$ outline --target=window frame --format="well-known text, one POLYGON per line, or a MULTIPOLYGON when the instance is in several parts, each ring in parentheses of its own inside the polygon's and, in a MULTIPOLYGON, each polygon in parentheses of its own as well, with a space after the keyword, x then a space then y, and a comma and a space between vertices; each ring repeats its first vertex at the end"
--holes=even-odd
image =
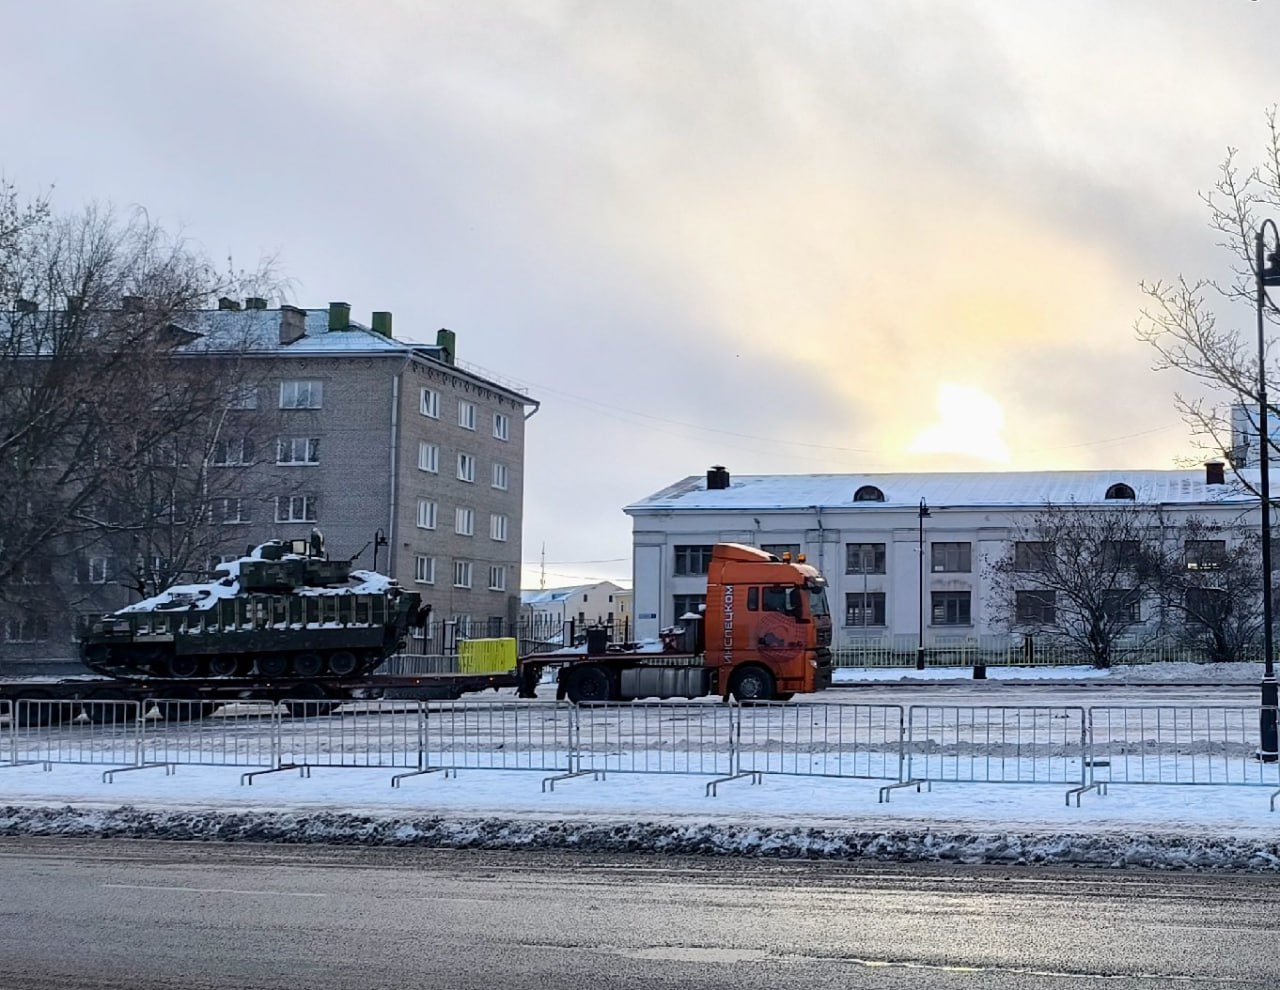
POLYGON ((425 417, 440 420, 440 391, 427 387, 422 387, 420 391, 420 414, 425 417))
POLYGON ((493 434, 494 438, 504 442, 510 440, 510 429, 511 419, 509 415, 501 412, 494 412, 493 417, 493 434))
POLYGON ((464 506, 456 506, 455 511, 455 534, 462 536, 474 537, 475 519, 475 508, 464 506))
POLYGON ((460 450, 457 455, 457 479, 466 483, 475 484, 476 459, 475 455, 460 450))
POLYGON ((302 494, 292 494, 290 495, 277 495, 275 499, 275 522, 282 524, 299 523, 314 523, 318 521, 318 497, 314 495, 302 494), (302 504, 303 517, 295 516, 293 510, 299 500, 302 504), (282 501, 288 504, 288 515, 282 517, 281 510, 282 501))
POLYGON ((884 591, 870 592, 845 592, 845 612, 844 627, 853 629, 874 628, 885 628, 887 624, 887 595, 884 591), (869 609, 872 621, 866 622, 853 621, 856 613, 866 614, 869 609))
POLYGON ((478 409, 477 404, 466 400, 458 399, 458 424, 461 428, 473 431, 477 430, 478 414, 478 409))
POLYGON ((493 461, 491 467, 491 488, 496 490, 505 491, 509 490, 509 471, 508 466, 505 462, 493 461))
POLYGON ((930 626, 937 627, 972 626, 972 590, 932 590, 930 601, 930 626), (955 618, 949 617, 954 605, 955 618))
MULTIPOLYGON (((846 546, 846 575, 881 575, 886 574, 887 560, 887 544, 872 542, 848 542, 846 546), (871 548, 871 569, 866 570, 854 566, 854 552, 855 548, 871 548)), ((858 549, 858 562, 864 560, 862 550, 858 549)))
POLYGON ((930 563, 931 573, 972 573, 972 541, 930 541, 930 563))
POLYGON ((277 456, 275 462, 277 466, 315 466, 319 464, 319 448, 320 438, 316 437, 294 436, 279 436, 277 440, 277 456), (301 441, 304 445, 302 449, 303 459, 297 459, 297 444, 301 441), (289 459, 283 459, 287 447, 289 459))
POLYGON ((473 577, 472 570, 472 562, 468 560, 454 560, 454 580, 453 587, 464 589, 468 589, 472 588, 473 577))
POLYGON ((1049 589, 1020 589, 1015 592, 1015 625, 1038 626, 1053 625, 1056 621, 1056 591, 1049 589))
POLYGON ((488 589, 492 591, 506 592, 506 573, 507 569, 506 565, 498 564, 491 564, 489 567, 489 580, 488 589))
POLYGON ((675 544, 673 548, 673 576, 702 576, 708 573, 712 552, 713 544, 675 544), (700 570, 691 569, 701 566, 700 570))
POLYGON ((280 381, 279 400, 279 410, 318 410, 323 408, 323 379, 284 379, 280 381), (286 395, 289 391, 293 392, 293 402, 286 404, 286 395), (303 392, 302 386, 306 386, 306 404, 302 404, 303 392))
POLYGON ((509 531, 509 517, 504 513, 490 513, 490 539, 497 542, 507 542, 509 531))
POLYGON ((435 585, 435 557, 421 554, 414 554, 414 583, 418 584, 435 585))
POLYGON ((425 530, 434 531, 438 528, 438 504, 437 500, 419 497, 417 501, 415 518, 416 528, 425 530))
POLYGON ((440 445, 429 441, 419 441, 418 450, 418 469, 423 472, 437 474, 439 473, 440 445))

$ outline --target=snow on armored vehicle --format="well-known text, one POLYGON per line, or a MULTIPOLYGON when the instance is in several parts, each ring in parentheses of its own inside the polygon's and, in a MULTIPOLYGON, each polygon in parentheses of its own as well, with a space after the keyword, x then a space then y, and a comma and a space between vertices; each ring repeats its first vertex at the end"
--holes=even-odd
POLYGON ((209 582, 174 586, 155 596, 115 611, 92 623, 80 646, 83 663, 95 672, 124 679, 160 678, 181 679, 232 678, 261 682, 288 678, 316 681, 349 679, 366 675, 402 646, 410 627, 421 625, 428 615, 417 593, 402 590, 396 581, 376 572, 352 569, 349 561, 327 559, 320 534, 314 532, 310 540, 270 541, 253 549, 247 556, 220 565, 214 571, 223 575, 209 582))

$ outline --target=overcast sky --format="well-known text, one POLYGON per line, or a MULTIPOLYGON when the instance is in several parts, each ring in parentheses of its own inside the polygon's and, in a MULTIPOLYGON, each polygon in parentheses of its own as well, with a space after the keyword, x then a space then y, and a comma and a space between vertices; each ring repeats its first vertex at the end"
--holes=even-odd
POLYGON ((57 205, 71 210, 91 200, 140 205, 222 257, 278 253, 299 306, 349 300, 358 319, 391 309, 398 337, 433 341, 438 326, 457 331, 459 358, 525 386, 543 405, 527 426, 524 583, 535 588, 544 541, 548 586, 630 575, 630 526, 620 507, 719 462, 736 474, 902 470, 1169 467, 1196 452, 1171 403, 1180 383, 1134 335, 1142 279, 1226 274, 1197 194, 1210 187, 1229 144, 1257 159, 1268 107, 1280 97, 1280 4, 1245 0, 609 0, 605 2, 322 0, 0 0, 0 172, 30 193, 53 185, 57 205))

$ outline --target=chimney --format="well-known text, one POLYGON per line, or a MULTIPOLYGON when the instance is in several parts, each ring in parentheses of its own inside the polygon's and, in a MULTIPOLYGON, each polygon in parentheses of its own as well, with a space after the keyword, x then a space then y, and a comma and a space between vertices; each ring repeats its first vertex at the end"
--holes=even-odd
POLYGON ((330 302, 329 309, 328 331, 346 331, 350 325, 350 318, 351 306, 345 302, 330 302))
POLYGON ((121 296, 121 307, 123 312, 130 313, 140 313, 143 309, 143 299, 139 296, 129 295, 121 296))
POLYGON ((1223 462, 1219 461, 1210 461, 1205 463, 1205 484, 1208 486, 1225 485, 1225 466, 1223 462))
POLYGON ((248 310, 265 310, 267 307, 267 299, 260 297, 247 297, 244 302, 244 308, 248 310))
POLYGON ((372 313, 372 318, 371 322, 373 330, 387 338, 392 340, 392 313, 385 311, 376 311, 372 313))
POLYGON ((37 302, 21 298, 15 300, 14 306, 16 313, 33 314, 38 312, 39 307, 37 302))
POLYGON ((451 365, 455 364, 456 348, 456 336, 454 332, 446 328, 440 328, 437 334, 437 347, 441 348, 444 352, 443 361, 451 365))
POLYGON ((282 346, 286 346, 295 342, 305 336, 305 323, 306 311, 289 305, 280 305, 279 341, 282 346))
POLYGON ((706 478, 706 484, 707 490, 724 490, 730 488, 730 475, 723 465, 715 465, 708 470, 706 478))
POLYGON ((223 311, 239 311, 241 307, 238 301, 232 299, 227 297, 220 297, 218 300, 218 310, 223 311))

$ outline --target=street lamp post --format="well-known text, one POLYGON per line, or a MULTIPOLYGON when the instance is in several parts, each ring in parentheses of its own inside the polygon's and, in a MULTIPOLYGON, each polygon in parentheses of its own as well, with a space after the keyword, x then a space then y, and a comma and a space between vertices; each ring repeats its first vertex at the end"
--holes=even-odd
POLYGON ((916 670, 925 670, 924 627, 925 621, 924 570, 924 520, 931 515, 926 500, 922 497, 919 504, 918 516, 919 530, 918 590, 919 602, 919 615, 918 640, 916 662, 916 670))
POLYGON ((1256 311, 1258 346, 1259 453, 1263 586, 1264 649, 1264 673, 1261 685, 1260 738, 1260 759, 1264 762, 1276 762, 1280 757, 1278 746, 1277 706, 1280 700, 1274 665, 1271 553, 1271 509, 1269 475, 1269 439, 1264 330, 1264 310, 1269 301, 1265 287, 1280 285, 1280 258, 1275 251, 1268 253, 1265 248, 1266 232, 1269 226, 1275 241, 1280 241, 1280 232, 1270 218, 1263 220, 1256 234, 1255 246, 1256 311))

